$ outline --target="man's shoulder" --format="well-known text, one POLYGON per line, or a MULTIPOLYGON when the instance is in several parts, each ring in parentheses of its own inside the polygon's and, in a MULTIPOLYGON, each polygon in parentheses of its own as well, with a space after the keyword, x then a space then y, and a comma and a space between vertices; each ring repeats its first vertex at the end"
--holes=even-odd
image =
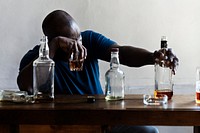
POLYGON ((21 70, 27 65, 34 59, 39 55, 39 49, 40 45, 36 45, 33 49, 29 50, 23 57, 21 60, 20 65, 19 71, 20 70, 21 70))
POLYGON ((82 34, 86 34, 94 32, 93 30, 85 30, 80 33, 82 34))
POLYGON ((34 55, 39 54, 39 51, 40 45, 37 45, 32 48, 34 49, 29 50, 26 55, 34 55))
POLYGON ((96 33, 92 30, 85 30, 81 32, 82 38, 84 36, 88 36, 94 33, 96 33))
POLYGON ((107 38, 105 36, 100 33, 97 32, 92 30, 84 30, 86 31, 82 31, 81 34, 83 41, 86 41, 91 40, 96 41, 100 39, 98 38, 107 38))
POLYGON ((91 36, 89 35, 96 36, 101 35, 101 34, 93 30, 85 30, 81 32, 81 35, 84 36, 91 36))

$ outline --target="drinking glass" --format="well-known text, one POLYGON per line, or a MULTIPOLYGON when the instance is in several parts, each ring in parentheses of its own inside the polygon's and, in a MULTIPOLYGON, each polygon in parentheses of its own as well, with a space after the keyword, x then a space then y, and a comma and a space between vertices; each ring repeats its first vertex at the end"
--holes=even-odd
POLYGON ((83 67, 84 59, 74 59, 74 54, 72 53, 70 58, 69 61, 69 65, 70 71, 82 71, 83 67))

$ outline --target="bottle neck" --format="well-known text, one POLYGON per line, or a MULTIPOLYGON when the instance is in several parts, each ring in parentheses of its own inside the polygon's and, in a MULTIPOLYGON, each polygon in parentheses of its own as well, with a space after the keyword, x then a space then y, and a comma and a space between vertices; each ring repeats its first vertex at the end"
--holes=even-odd
POLYGON ((167 48, 167 37, 166 36, 162 36, 161 39, 161 49, 164 48, 162 49, 167 48))
POLYGON ((166 41, 161 41, 161 48, 167 48, 167 41, 165 40, 166 41))
POLYGON ((40 44, 39 55, 40 59, 49 59, 49 50, 47 37, 46 36, 44 37, 40 40, 40 44))
POLYGON ((119 61, 118 52, 111 52, 111 56, 110 67, 111 69, 115 69, 119 68, 120 62, 119 61))
POLYGON ((166 51, 167 53, 167 46, 168 48, 167 40, 166 36, 162 36, 161 41, 161 50, 164 56, 164 59, 162 60, 160 65, 163 67, 167 67, 167 63, 166 65, 167 61, 166 63, 167 54, 166 51))

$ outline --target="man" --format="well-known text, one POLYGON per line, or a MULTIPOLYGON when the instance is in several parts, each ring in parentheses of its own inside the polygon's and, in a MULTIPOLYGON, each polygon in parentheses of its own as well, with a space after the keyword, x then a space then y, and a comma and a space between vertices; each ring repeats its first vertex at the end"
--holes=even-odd
MULTIPOLYGON (((160 59, 164 58, 161 51, 156 51, 153 53, 143 49, 130 46, 120 46, 115 42, 98 33, 92 31, 88 31, 80 32, 80 30, 74 19, 67 13, 61 10, 55 10, 46 16, 43 22, 42 26, 44 34, 48 36, 49 44, 50 56, 55 62, 55 94, 103 94, 103 93, 99 79, 99 72, 98 59, 110 62, 110 49, 114 47, 119 47, 119 55, 120 63, 132 67, 139 67, 145 65, 149 65, 153 64, 160 59), (83 70, 78 72, 76 71, 70 71, 69 66, 69 60, 71 53, 74 53, 76 59, 85 59, 84 62, 83 70)), ((20 90, 25 90, 32 94, 32 75, 33 71, 32 64, 34 60, 38 57, 39 46, 36 46, 26 54, 21 61, 17 81, 20 90)), ((137 126, 117 126, 112 129, 112 132, 126 132, 139 131, 142 133, 154 133, 159 131, 153 127, 137 126)), ((169 49, 168 54, 168 63, 170 68, 175 72, 176 67, 178 63, 178 60, 174 54, 169 49)))

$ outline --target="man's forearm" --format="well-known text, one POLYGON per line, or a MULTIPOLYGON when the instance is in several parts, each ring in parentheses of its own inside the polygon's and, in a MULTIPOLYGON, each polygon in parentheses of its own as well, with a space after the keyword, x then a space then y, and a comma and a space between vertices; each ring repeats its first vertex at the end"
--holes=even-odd
POLYGON ((154 64, 154 53, 151 52, 141 48, 138 48, 130 46, 120 46, 119 56, 120 60, 120 63, 131 67, 140 67, 146 65, 150 65, 154 64))
POLYGON ((32 83, 33 79, 33 69, 32 62, 30 63, 24 68, 20 71, 18 76, 17 78, 17 82, 18 86, 21 91, 28 91, 28 93, 32 93, 33 91, 33 86, 32 88, 33 81, 32 83))

